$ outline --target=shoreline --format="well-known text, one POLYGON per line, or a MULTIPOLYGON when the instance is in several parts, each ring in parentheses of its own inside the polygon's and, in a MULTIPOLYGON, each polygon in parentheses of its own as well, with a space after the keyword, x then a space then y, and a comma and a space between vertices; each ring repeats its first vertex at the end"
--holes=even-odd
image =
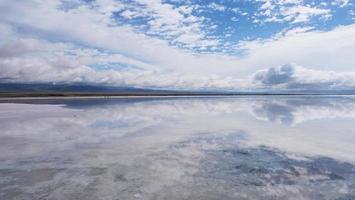
POLYGON ((230 97, 253 96, 355 96, 355 94, 336 94, 328 93, 330 94, 308 93, 0 93, 0 100, 25 99, 75 99, 91 99, 98 98, 103 99, 126 98, 145 98, 180 97, 186 98, 187 97, 230 97))

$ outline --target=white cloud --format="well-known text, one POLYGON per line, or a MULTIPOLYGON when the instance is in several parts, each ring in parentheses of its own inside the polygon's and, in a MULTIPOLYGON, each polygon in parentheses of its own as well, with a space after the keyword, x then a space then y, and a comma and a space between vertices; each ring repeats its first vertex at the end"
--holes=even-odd
MULTIPOLYGON (((188 74, 184 74, 177 72, 164 72, 157 70, 155 66, 115 53, 102 52, 95 49, 83 48, 64 43, 56 43, 30 38, 14 38, 10 41, 0 45, 0 81, 5 82, 69 82, 92 83, 98 83, 116 85, 123 85, 141 87, 187 89, 212 88, 230 88, 235 86, 237 81, 229 78, 213 75, 199 76, 188 74), (91 65, 96 65, 101 63, 112 63, 113 69, 96 69, 91 65), (129 68, 119 69, 127 64, 129 68)), ((14 37, 14 32, 11 36, 14 37)))
POLYGON ((241 61, 244 66, 248 66, 248 72, 251 73, 263 66, 270 66, 274 67, 288 63, 296 63, 302 66, 306 66, 313 69, 322 70, 347 71, 354 71, 355 59, 352 52, 355 52, 355 38, 353 37, 355 33, 355 25, 349 25, 347 26, 340 26, 330 31, 311 31, 296 29, 298 31, 291 30, 275 37, 271 39, 263 40, 262 39, 258 40, 242 42, 239 44, 239 48, 247 50, 246 51, 247 56, 243 59, 241 61))
MULTIPOLYGON (((14 1, 10 2, 0 1, 0 36, 6 40, 0 41, 1 73, 2 79, 21 81, 84 81, 101 83, 130 85, 144 87, 193 88, 243 88, 251 85, 241 81, 256 71, 264 68, 273 67, 293 62, 316 70, 353 71, 355 60, 353 54, 355 50, 354 25, 341 26, 329 31, 316 31, 311 27, 295 28, 279 34, 272 38, 241 42, 235 49, 236 52, 245 51, 242 57, 219 54, 201 54, 171 45, 165 40, 137 33, 133 27, 128 25, 120 25, 112 18, 113 12, 120 12, 125 6, 116 1, 102 0, 96 2, 94 7, 77 3, 64 9, 57 9, 64 5, 59 1, 51 1, 34 0, 23 2, 14 1), (112 69, 106 70, 97 70, 91 66, 99 63, 114 63, 133 66, 133 69, 121 70, 112 69)), ((182 18, 178 17, 184 13, 191 13, 191 9, 184 7, 174 8, 164 5, 159 1, 144 1, 153 16, 155 22, 160 21, 164 24, 170 23, 175 24, 182 21, 191 20, 190 26, 181 26, 180 31, 189 33, 190 27, 197 23, 192 15, 188 14, 182 18), (170 12, 178 13, 173 20, 163 13, 170 12), (174 9, 167 12, 163 9, 174 9)), ((184 34, 176 38, 176 42, 193 43, 203 46, 214 46, 219 43, 213 39, 209 40, 194 34, 184 34)), ((283 1, 284 4, 293 2, 283 1)))
POLYGON ((322 18, 327 19, 331 17, 331 13, 330 9, 324 9, 316 8, 308 6, 297 6, 289 8, 284 8, 280 10, 282 15, 284 16, 284 20, 289 21, 293 22, 291 23, 296 23, 305 22, 309 21, 311 17, 315 16, 319 16, 322 18))
POLYGON ((332 5, 339 5, 340 7, 344 7, 348 5, 350 1, 351 0, 334 0, 336 1, 332 1, 332 5))
POLYGON ((147 20, 148 30, 143 29, 141 31, 170 41, 175 38, 174 42, 187 48, 203 47, 208 46, 214 46, 218 45, 218 41, 216 40, 206 38, 207 34, 205 30, 209 28, 203 24, 205 20, 203 17, 198 17, 193 15, 193 11, 197 9, 197 6, 190 6, 184 5, 177 7, 167 3, 164 3, 160 0, 135 0, 124 4, 126 9, 119 14, 127 19, 139 18, 140 17, 147 20), (204 41, 212 41, 215 43, 207 43, 204 41))
POLYGON ((256 72, 252 77, 254 82, 261 87, 274 88, 293 89, 310 90, 323 90, 325 89, 329 90, 334 89, 344 89, 355 88, 355 72, 341 72, 313 70, 292 64, 290 65, 283 65, 278 67, 261 70, 256 72))
MULTIPOLYGON (((92 47, 113 51, 156 65, 157 69, 179 70, 188 68, 192 69, 198 66, 203 67, 207 65, 216 63, 221 64, 224 58, 219 56, 213 56, 207 59, 199 58, 184 50, 169 45, 167 41, 154 38, 136 32, 131 26, 125 25, 119 26, 115 24, 110 15, 104 10, 112 10, 112 8, 102 7, 97 6, 93 9, 87 6, 82 6, 68 11, 64 11, 56 9, 60 4, 56 1, 46 2, 48 1, 29 1, 25 3, 12 2, 0 4, 1 14, 2 21, 8 23, 26 27, 32 30, 40 31, 50 36, 60 37, 62 40, 69 41, 92 47), (15 13, 22 13, 21 17, 15 13), (46 18, 41 17, 46 15, 46 18)), ((214 40, 199 40, 200 36, 187 34, 186 37, 179 38, 180 41, 191 42, 196 42, 198 39, 203 46, 216 44, 214 40)), ((189 26, 185 26, 180 30, 185 31, 189 31, 189 26)))
POLYGON ((226 10, 227 9, 224 5, 218 4, 214 2, 213 2, 209 4, 208 4, 207 8, 217 11, 221 11, 221 12, 226 10))
POLYGON ((156 71, 154 66, 117 54, 101 52, 93 49, 81 48, 62 43, 50 43, 38 40, 21 38, 10 42, 0 46, 0 80, 10 82, 73 82, 96 83, 142 87, 161 88, 184 89, 234 89, 257 88, 309 89, 334 89, 355 88, 355 72, 343 73, 331 71, 312 70, 294 65, 284 65, 279 67, 264 69, 256 72, 249 79, 238 78, 231 76, 220 76, 211 74, 204 76, 171 71, 172 72, 162 72, 156 71), (96 70, 90 66, 98 63, 113 63, 113 66, 130 65, 129 69, 114 69, 96 70))
POLYGON ((300 23, 304 23, 310 21, 312 17, 317 17, 321 19, 328 19, 332 17, 330 9, 321 8, 313 6, 306 4, 301 0, 283 0, 279 1, 265 0, 259 0, 264 3, 259 7, 259 12, 254 15, 264 17, 264 19, 258 19, 259 21, 266 22, 281 22, 300 23))

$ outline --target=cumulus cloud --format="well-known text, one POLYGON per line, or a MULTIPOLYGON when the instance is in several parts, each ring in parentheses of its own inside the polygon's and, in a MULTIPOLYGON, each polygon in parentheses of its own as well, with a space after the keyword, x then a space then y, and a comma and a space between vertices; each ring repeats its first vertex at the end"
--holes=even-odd
POLYGON ((293 64, 289 64, 275 67, 258 71, 253 74, 252 77, 253 82, 262 87, 280 88, 289 89, 318 89, 346 89, 355 88, 355 72, 341 72, 327 71, 313 70, 309 69, 293 64))
POLYGON ((254 74, 253 79, 256 81, 258 81, 265 85, 275 85, 287 83, 293 80, 294 68, 292 65, 284 65, 276 68, 271 68, 264 70, 259 71, 254 74))
POLYGON ((350 1, 351 0, 336 0, 331 3, 334 5, 340 5, 338 6, 343 7, 349 5, 350 1))
POLYGON ((303 30, 299 28, 291 29, 282 34, 269 39, 263 39, 241 42, 238 48, 245 49, 247 56, 242 60, 241 64, 248 67, 245 68, 247 73, 253 73, 253 71, 259 70, 261 66, 274 67, 288 63, 296 63, 302 66, 318 70, 341 71, 353 71, 355 66, 355 58, 352 52, 355 52, 355 41, 354 37, 355 31, 355 26, 353 23, 352 25, 340 26, 330 31, 318 31, 307 28, 303 30))
POLYGON ((129 20, 135 20, 138 18, 142 18, 139 20, 146 20, 147 22, 143 29, 148 34, 172 41, 172 43, 189 48, 204 48, 218 45, 218 40, 216 39, 206 37, 209 29, 205 24, 206 19, 203 17, 194 15, 193 12, 199 6, 188 6, 184 5, 178 6, 174 6, 168 3, 165 3, 159 0, 135 0, 130 2, 121 3, 122 7, 122 12, 119 12, 121 16, 129 20))
POLYGON ((257 21, 266 22, 287 22, 296 23, 309 22, 313 17, 317 17, 323 19, 328 19, 332 16, 331 14, 331 10, 310 5, 301 0, 281 0, 277 1, 269 0, 259 0, 262 4, 259 9, 259 12, 254 15, 263 17, 263 19, 257 21))

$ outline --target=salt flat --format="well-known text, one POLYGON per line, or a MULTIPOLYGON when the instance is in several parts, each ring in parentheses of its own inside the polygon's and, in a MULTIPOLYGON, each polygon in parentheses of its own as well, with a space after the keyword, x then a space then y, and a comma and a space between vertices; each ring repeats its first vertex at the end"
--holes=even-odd
POLYGON ((34 99, 0 103, 0 199, 195 199, 267 199, 350 199, 355 197, 355 99, 350 96, 294 96, 290 97, 274 96, 243 96, 230 98, 197 97, 179 98, 59 99, 34 99))

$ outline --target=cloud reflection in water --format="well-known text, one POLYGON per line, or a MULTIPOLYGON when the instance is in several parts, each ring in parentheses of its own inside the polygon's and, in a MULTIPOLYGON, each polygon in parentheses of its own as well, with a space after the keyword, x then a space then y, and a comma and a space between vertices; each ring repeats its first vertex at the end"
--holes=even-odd
POLYGON ((350 199, 354 197, 355 175, 355 127, 353 123, 355 116, 355 100, 351 97, 243 97, 239 98, 177 98, 139 99, 45 100, 36 105, 23 101, 18 104, 0 103, 1 116, 0 149, 0 195, 1 199, 118 199, 243 199, 350 199), (4 109, 9 107, 21 109, 21 114, 13 109, 4 109))

